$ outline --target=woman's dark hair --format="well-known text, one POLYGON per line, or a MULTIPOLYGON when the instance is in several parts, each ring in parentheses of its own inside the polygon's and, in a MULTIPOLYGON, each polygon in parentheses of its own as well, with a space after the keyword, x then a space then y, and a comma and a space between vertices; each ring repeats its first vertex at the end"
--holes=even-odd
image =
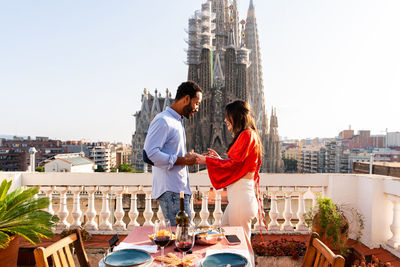
POLYGON ((242 100, 237 100, 225 106, 225 113, 227 120, 231 123, 232 127, 232 135, 233 139, 232 143, 228 147, 228 151, 232 145, 233 145, 240 134, 244 130, 249 129, 255 131, 258 140, 257 141, 260 150, 258 152, 259 155, 262 156, 262 145, 260 137, 258 132, 256 126, 254 118, 251 113, 250 107, 248 103, 242 100))
POLYGON ((188 95, 190 96, 190 99, 195 98, 197 94, 197 92, 203 93, 203 91, 199 85, 193 81, 186 81, 188 82, 184 82, 178 87, 176 95, 175 100, 178 100, 188 95))

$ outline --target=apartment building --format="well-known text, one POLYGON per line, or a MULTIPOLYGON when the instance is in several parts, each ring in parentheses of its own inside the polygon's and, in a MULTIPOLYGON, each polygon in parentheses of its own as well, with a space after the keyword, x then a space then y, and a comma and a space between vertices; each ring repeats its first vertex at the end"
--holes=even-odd
POLYGON ((5 171, 27 171, 30 163, 29 160, 29 148, 33 147, 38 151, 35 155, 35 167, 43 165, 46 160, 58 154, 66 152, 64 147, 62 147, 62 142, 59 140, 52 140, 47 137, 36 137, 34 140, 30 137, 14 137, 11 139, 2 139, 0 143, 0 170, 5 171))

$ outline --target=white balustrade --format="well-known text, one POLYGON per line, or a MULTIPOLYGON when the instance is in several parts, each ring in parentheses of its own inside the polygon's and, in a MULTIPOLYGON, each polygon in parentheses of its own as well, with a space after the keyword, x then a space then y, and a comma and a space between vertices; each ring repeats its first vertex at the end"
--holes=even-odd
POLYGON ((221 193, 223 192, 222 188, 221 190, 214 190, 215 196, 215 206, 213 214, 214 220, 213 226, 218 227, 221 225, 223 213, 221 207, 221 193))
POLYGON ((139 217, 139 212, 137 208, 137 193, 138 187, 131 188, 131 187, 128 189, 131 195, 131 199, 130 210, 128 214, 130 219, 130 221, 127 228, 128 230, 132 230, 137 226, 139 226, 139 224, 137 221, 138 215, 139 217))
POLYGON ((268 187, 268 190, 271 197, 271 206, 269 214, 270 219, 270 223, 268 225, 268 230, 271 231, 280 231, 280 226, 277 220, 279 213, 277 203, 277 194, 279 190, 279 187, 268 187))
POLYGON ((144 187, 143 190, 145 194, 145 209, 143 213, 143 215, 145 219, 144 226, 153 226, 152 218, 154 213, 152 210, 152 200, 151 196, 152 190, 151 192, 151 187, 144 187))
POLYGON ((200 187, 200 192, 202 196, 202 205, 200 213, 201 222, 200 222, 199 226, 209 226, 208 220, 209 216, 208 206, 209 188, 210 187, 200 187))
POLYGON ((68 229, 69 229, 70 225, 67 221, 67 218, 69 214, 67 207, 67 193, 69 189, 69 187, 56 187, 56 189, 60 194, 60 199, 59 210, 57 214, 60 220, 57 225, 56 228, 58 230, 62 231, 68 229))
MULTIPOLYGON (((259 209, 258 211, 257 214, 257 220, 255 224, 254 225, 254 230, 258 232, 259 232, 261 227, 262 232, 266 227, 264 222, 265 214, 264 209, 261 211, 261 214, 259 209), (261 220, 261 224, 260 226, 260 222, 261 220)), ((264 207, 263 202, 264 204, 264 195, 266 191, 260 189, 260 194, 258 197, 259 199, 257 200, 259 204, 259 208, 264 207)), ((257 198, 257 193, 256 196, 257 198)))
POLYGON ((191 225, 195 225, 194 220, 196 214, 194 208, 194 196, 196 191, 196 187, 191 187, 191 191, 192 193, 190 201, 191 222, 190 221, 191 225))
POLYGON ((81 187, 71 187, 70 189, 73 194, 73 208, 71 214, 73 218, 73 221, 70 227, 72 229, 80 228, 81 224, 82 210, 81 212, 80 203, 80 192, 82 191, 83 187, 84 186, 79 186, 81 187))
POLYGON ((116 194, 116 209, 114 212, 114 216, 116 220, 113 226, 113 229, 119 231, 125 231, 126 229, 126 225, 123 221, 123 220, 125 213, 123 209, 123 201, 122 203, 123 198, 123 194, 126 190, 126 188, 122 187, 115 187, 111 190, 116 194))
POLYGON ((86 223, 84 226, 85 229, 89 231, 96 231, 98 230, 98 226, 95 220, 97 213, 95 209, 95 192, 99 189, 96 187, 85 187, 85 190, 88 194, 88 207, 86 213, 87 222, 86 223))
POLYGON ((53 186, 51 187, 43 187, 39 188, 45 193, 46 197, 48 197, 49 201, 49 205, 46 211, 53 215, 55 214, 54 210, 53 209, 52 198, 53 200, 52 195, 53 194, 55 187, 53 186))
POLYGON ((399 196, 389 195, 388 198, 393 204, 393 221, 391 225, 390 226, 390 230, 392 234, 392 236, 387 242, 387 244, 391 247, 395 249, 398 249, 400 244, 400 198, 399 196))
POLYGON ((286 231, 293 231, 294 229, 294 227, 292 223, 291 224, 291 220, 293 216, 292 208, 291 206, 292 194, 294 191, 294 187, 283 187, 283 191, 285 195, 284 197, 285 199, 285 208, 283 214, 283 216, 285 220, 282 226, 283 230, 286 231))
POLYGON ((296 226, 296 231, 309 231, 309 230, 305 223, 304 214, 306 213, 305 204, 304 195, 308 190, 308 188, 306 187, 298 187, 297 186, 296 191, 299 195, 298 202, 298 207, 297 216, 299 220, 296 226))
POLYGON ((112 229, 112 225, 110 221, 111 212, 110 211, 110 206, 109 193, 111 192, 111 188, 109 187, 100 187, 99 189, 102 194, 103 194, 102 199, 102 209, 100 213, 100 221, 99 230, 102 231, 111 231, 112 229))

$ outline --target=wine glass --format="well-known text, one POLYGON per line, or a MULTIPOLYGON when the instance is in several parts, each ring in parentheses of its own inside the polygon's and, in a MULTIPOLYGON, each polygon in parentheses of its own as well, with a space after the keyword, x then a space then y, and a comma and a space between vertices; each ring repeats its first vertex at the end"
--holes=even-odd
POLYGON ((177 226, 176 231, 176 235, 175 244, 178 250, 182 252, 183 258, 186 256, 186 252, 190 250, 193 247, 195 235, 193 226, 177 226))
POLYGON ((166 219, 162 220, 156 220, 154 224, 154 237, 153 239, 154 243, 161 247, 161 255, 163 258, 164 254, 164 248, 170 241, 172 237, 171 230, 171 225, 169 220, 166 219))

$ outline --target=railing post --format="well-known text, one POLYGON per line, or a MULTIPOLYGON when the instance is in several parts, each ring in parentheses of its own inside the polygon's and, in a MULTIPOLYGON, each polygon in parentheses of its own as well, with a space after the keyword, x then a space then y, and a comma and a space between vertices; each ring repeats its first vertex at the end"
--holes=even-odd
POLYGON ((152 188, 150 187, 145 187, 143 190, 146 196, 145 197, 145 209, 143 213, 143 215, 145 219, 143 226, 153 226, 152 218, 154 213, 152 210, 152 197, 151 199, 152 188))
POLYGON ((213 226, 218 227, 221 225, 222 218, 223 214, 221 207, 221 192, 224 190, 222 189, 218 190, 214 190, 215 196, 215 206, 213 214, 214 219, 214 223, 213 226))
POLYGON ((400 200, 398 196, 390 195, 388 195, 389 200, 393 203, 393 221, 391 225, 390 224, 390 229, 392 233, 392 237, 387 241, 387 244, 391 247, 395 249, 398 249, 400 244, 400 200))
POLYGON ((195 193, 197 190, 197 188, 195 187, 191 187, 191 191, 192 193, 190 203, 191 220, 191 225, 195 225, 194 223, 194 219, 196 214, 194 208, 194 202, 195 198, 194 197, 195 193))
POLYGON ((285 194, 285 208, 283 214, 285 221, 283 225, 283 230, 286 231, 293 231, 294 229, 294 227, 291 221, 293 214, 291 206, 292 192, 293 194, 294 188, 292 187, 283 187, 283 190, 285 194))
POLYGON ((98 230, 98 226, 95 220, 97 213, 95 209, 95 198, 94 194, 98 191, 98 188, 96 187, 86 187, 85 190, 88 194, 88 207, 86 213, 87 221, 85 225, 84 226, 85 229, 89 231, 96 231, 98 230))
POLYGON ((202 195, 202 207, 200 213, 201 222, 200 222, 199 226, 209 226, 208 220, 209 216, 208 206, 209 188, 210 187, 200 187, 200 191, 202 195))
POLYGON ((67 187, 61 187, 57 188, 59 193, 60 193, 60 204, 58 214, 57 214, 60 219, 59 223, 57 224, 56 229, 59 230, 63 231, 64 230, 69 229, 70 225, 67 221, 67 218, 69 214, 67 207, 67 195, 66 197, 67 192, 69 189, 68 185, 67 187))
POLYGON ((42 188, 41 186, 40 190, 41 190, 46 194, 46 198, 47 196, 49 200, 49 205, 47 209, 45 210, 48 212, 53 215, 55 214, 54 209, 53 211, 52 199, 52 195, 55 189, 55 187, 53 186, 51 187, 46 187, 42 188))
POLYGON ((296 226, 296 231, 307 231, 309 230, 305 224, 304 215, 306 213, 304 195, 306 191, 307 193, 308 189, 307 187, 297 187, 296 190, 297 191, 299 195, 298 202, 298 207, 297 216, 299 220, 296 226))
MULTIPOLYGON (((264 217, 265 219, 265 214, 264 210, 262 210, 260 215, 257 211, 257 221, 254 225, 254 230, 260 230, 260 227, 262 228, 261 229, 265 229, 265 224, 263 218, 264 217), (259 215, 262 217, 260 218, 259 219, 259 215), (260 220, 261 222, 261 226, 260 225, 260 220)), ((260 195, 259 197, 262 204, 264 203, 264 192, 266 191, 261 191, 261 188, 260 191, 260 195)), ((260 206, 259 208, 261 208, 260 206)), ((257 198, 257 195, 256 196, 257 198)))
POLYGON ((81 220, 82 212, 80 206, 80 192, 82 191, 83 187, 84 186, 79 186, 81 187, 72 187, 71 190, 73 194, 73 208, 71 214, 73 218, 73 223, 72 223, 70 228, 73 229, 80 228, 81 224, 81 220))
POLYGON ((130 221, 127 228, 128 230, 132 230, 137 226, 139 226, 139 224, 137 221, 139 214, 137 207, 137 195, 138 187, 131 188, 130 186, 129 191, 131 195, 131 201, 130 210, 128 214, 129 215, 130 221))
POLYGON ((122 204, 123 196, 124 191, 125 193, 125 188, 123 187, 116 187, 112 190, 116 195, 116 208, 114 212, 114 216, 116 220, 116 221, 113 226, 113 229, 119 231, 125 231, 126 229, 126 225, 123 221, 123 216, 124 218, 125 213, 123 209, 123 202, 122 204))
POLYGON ((101 221, 99 226, 99 230, 104 231, 112 231, 112 226, 109 219, 111 214, 110 209, 110 203, 108 194, 111 192, 110 187, 101 187, 99 188, 103 195, 102 198, 102 209, 100 213, 100 215, 101 221))
POLYGON ((271 196, 271 206, 269 214, 269 216, 271 220, 268 226, 269 231, 280 231, 280 226, 277 220, 279 213, 277 205, 277 200, 276 196, 279 190, 279 187, 269 187, 268 190, 270 192, 271 196))

